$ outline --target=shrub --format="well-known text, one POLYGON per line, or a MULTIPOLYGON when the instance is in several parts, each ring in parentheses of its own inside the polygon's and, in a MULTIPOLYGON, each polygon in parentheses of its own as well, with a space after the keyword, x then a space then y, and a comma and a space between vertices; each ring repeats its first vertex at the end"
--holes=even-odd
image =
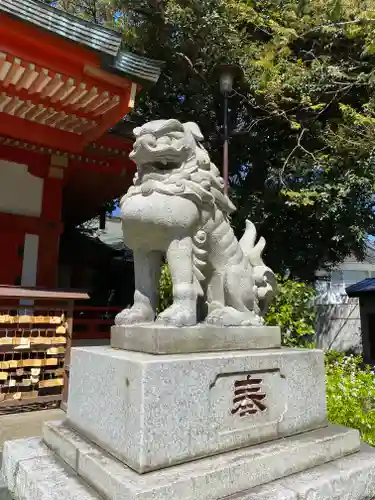
POLYGON ((304 283, 282 278, 278 275, 278 292, 270 307, 265 319, 266 324, 280 326, 282 334, 282 341, 283 345, 294 347, 312 347, 315 330, 315 319, 316 317, 314 304, 315 290, 314 288, 304 283))
POLYGON ((172 286, 172 282, 169 269, 167 263, 162 266, 161 273, 159 283, 159 294, 158 301, 157 314, 165 310, 168 306, 172 304, 172 299, 173 297, 172 292, 173 288, 172 286))
POLYGON ((327 399, 328 419, 333 423, 357 429, 360 431, 362 440, 372 445, 375 445, 375 376, 370 366, 364 365, 361 356, 347 355, 329 351, 326 355, 326 381, 327 399))

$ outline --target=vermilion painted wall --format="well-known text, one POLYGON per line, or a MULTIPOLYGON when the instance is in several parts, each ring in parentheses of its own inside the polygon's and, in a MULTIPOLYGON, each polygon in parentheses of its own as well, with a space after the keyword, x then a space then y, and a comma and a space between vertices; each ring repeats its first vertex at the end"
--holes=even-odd
MULTIPOLYGON (((46 163, 46 156, 39 158, 40 162, 35 162, 35 157, 31 152, 28 159, 27 172, 24 164, 0 160, 0 283, 33 286, 57 287, 58 256, 59 238, 63 228, 61 220, 61 213, 63 178, 50 178, 51 170, 46 163), (1 189, 7 189, 7 197, 1 197, 1 189)), ((6 156, 0 148, 0 159, 6 156)))

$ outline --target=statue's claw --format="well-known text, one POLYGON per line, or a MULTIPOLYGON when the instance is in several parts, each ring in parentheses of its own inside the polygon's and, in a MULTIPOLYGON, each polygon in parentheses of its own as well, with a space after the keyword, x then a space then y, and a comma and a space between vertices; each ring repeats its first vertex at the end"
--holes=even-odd
POLYGON ((244 312, 238 311, 231 307, 224 307, 215 309, 208 315, 206 319, 206 323, 214 325, 223 327, 238 326, 261 326, 264 320, 253 312, 244 312))
POLYGON ((184 326, 192 326, 197 323, 197 319, 195 309, 194 307, 188 307, 183 304, 173 304, 169 307, 158 316, 156 321, 163 324, 181 327, 184 326))
POLYGON ((116 315, 115 320, 115 325, 121 326, 140 323, 153 322, 155 316, 153 310, 145 305, 136 305, 128 309, 125 309, 116 315))

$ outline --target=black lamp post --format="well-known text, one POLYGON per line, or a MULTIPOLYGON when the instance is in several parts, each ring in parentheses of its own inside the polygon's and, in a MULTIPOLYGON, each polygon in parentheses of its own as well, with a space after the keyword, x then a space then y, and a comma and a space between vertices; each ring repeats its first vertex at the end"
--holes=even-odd
POLYGON ((224 189, 224 193, 227 194, 228 190, 229 164, 229 137, 228 116, 229 98, 235 80, 241 80, 243 76, 243 72, 240 66, 233 64, 222 64, 215 67, 215 74, 220 83, 220 90, 224 97, 224 133, 223 156, 223 169, 224 189))

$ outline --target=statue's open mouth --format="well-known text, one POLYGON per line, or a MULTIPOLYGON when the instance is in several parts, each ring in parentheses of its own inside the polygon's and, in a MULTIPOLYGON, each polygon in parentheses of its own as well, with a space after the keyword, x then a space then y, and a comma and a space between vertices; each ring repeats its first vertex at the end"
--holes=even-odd
POLYGON ((129 158, 139 164, 153 164, 154 167, 164 169, 178 168, 182 162, 186 160, 189 155, 189 151, 185 144, 174 144, 174 145, 162 143, 150 143, 146 141, 138 140, 134 145, 134 150, 130 153, 129 158))
POLYGON ((152 167, 158 170, 169 170, 176 169, 180 167, 180 163, 171 161, 155 161, 157 162, 152 162, 152 167))

